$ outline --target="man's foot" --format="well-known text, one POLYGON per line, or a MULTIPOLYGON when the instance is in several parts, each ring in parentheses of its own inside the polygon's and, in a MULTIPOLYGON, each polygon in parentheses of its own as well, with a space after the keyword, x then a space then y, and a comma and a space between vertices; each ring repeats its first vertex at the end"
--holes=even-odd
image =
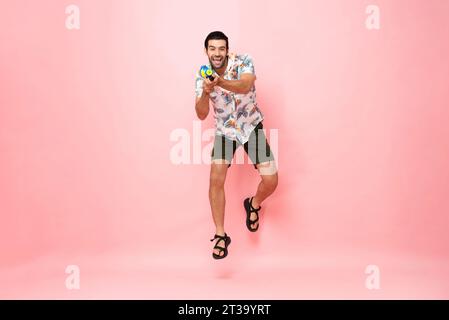
POLYGON ((213 254, 213 258, 217 259, 221 259, 226 257, 228 253, 228 249, 227 248, 231 242, 231 238, 225 233, 226 234, 222 235, 215 234, 214 238, 209 241, 215 241, 213 240, 218 239, 214 247, 213 254))
POLYGON ((252 207, 255 209, 257 209, 257 213, 255 212, 251 212, 250 220, 252 221, 257 220, 256 222, 251 224, 253 228, 257 229, 259 224, 259 212, 258 212, 261 208, 261 207, 254 197, 252 197, 250 202, 252 207))
POLYGON ((247 218, 246 219, 246 224, 249 231, 254 232, 258 230, 259 224, 259 210, 262 208, 258 204, 254 202, 254 197, 250 198, 246 198, 244 201, 244 206, 246 213, 247 218))

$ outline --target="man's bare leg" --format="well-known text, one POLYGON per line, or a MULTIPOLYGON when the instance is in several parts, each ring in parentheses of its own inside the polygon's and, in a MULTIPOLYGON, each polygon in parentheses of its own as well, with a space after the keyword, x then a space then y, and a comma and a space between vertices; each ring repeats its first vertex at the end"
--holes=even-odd
MULTIPOLYGON (((225 198, 224 185, 228 168, 229 163, 225 160, 213 160, 211 164, 210 178, 209 197, 213 218, 216 228, 216 234, 224 236, 225 234, 224 222, 225 208, 225 198)), ((223 255, 224 252, 214 248, 214 253, 218 255, 223 255)), ((223 240, 219 240, 217 244, 221 247, 225 248, 225 244, 223 240)))
MULTIPOLYGON (((278 184, 278 176, 276 167, 274 162, 270 161, 271 162, 262 163, 257 166, 261 179, 257 189, 256 195, 252 198, 252 205, 256 210, 260 206, 262 202, 272 194, 275 190, 278 184)), ((250 218, 251 220, 255 220, 257 216, 255 212, 252 212, 250 218)), ((256 228, 259 222, 258 221, 251 225, 252 228, 256 228)))

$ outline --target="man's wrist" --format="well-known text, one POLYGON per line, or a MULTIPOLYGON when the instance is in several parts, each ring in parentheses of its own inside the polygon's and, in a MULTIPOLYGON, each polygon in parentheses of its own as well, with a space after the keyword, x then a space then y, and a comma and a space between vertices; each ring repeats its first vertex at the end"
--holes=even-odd
POLYGON ((224 83, 225 80, 219 76, 217 74, 218 80, 217 81, 217 85, 220 86, 224 83))

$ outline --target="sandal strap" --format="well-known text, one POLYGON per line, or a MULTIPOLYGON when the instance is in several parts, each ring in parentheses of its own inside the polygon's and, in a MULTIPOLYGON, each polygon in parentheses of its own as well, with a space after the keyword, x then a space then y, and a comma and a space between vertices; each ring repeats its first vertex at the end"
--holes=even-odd
POLYGON ((225 251, 227 248, 227 239, 229 238, 226 233, 225 236, 215 235, 213 239, 210 240, 213 241, 216 239, 219 239, 214 247, 214 249, 217 249, 221 251, 225 251), (224 241, 224 247, 217 245, 222 241, 224 241))
POLYGON ((251 197, 249 201, 250 207, 250 212, 254 212, 258 213, 258 211, 263 207, 259 206, 257 209, 253 207, 252 202, 252 201, 254 197, 251 197))
POLYGON ((228 237, 226 233, 224 234, 226 235, 222 236, 215 234, 214 238, 209 241, 214 241, 216 239, 224 240, 226 243, 226 241, 228 237))

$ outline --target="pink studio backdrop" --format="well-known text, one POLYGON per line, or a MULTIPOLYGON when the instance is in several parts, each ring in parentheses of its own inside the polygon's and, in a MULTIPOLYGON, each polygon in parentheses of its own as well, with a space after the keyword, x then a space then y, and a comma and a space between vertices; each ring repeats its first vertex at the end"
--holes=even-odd
MULTIPOLYGON (((449 0, 379 0, 227 1, 218 5, 205 1, 89 0, 59 1, 55 0, 31 1, 19 0, 2 3, 0 23, 0 298, 81 298, 218 299, 385 298, 449 298, 449 108, 449 41, 449 0), (278 131, 279 187, 263 206, 261 231, 251 235, 245 228, 242 200, 255 192, 259 177, 250 163, 231 166, 226 183, 226 229, 233 239, 228 257, 220 262, 211 258, 214 229, 208 201, 209 165, 191 163, 175 165, 169 155, 177 142, 169 139, 175 129, 187 130, 193 144, 207 146, 211 141, 192 141, 197 120, 194 109, 194 72, 206 62, 202 47, 205 36, 212 30, 223 30, 230 38, 231 52, 250 52, 256 64, 258 101, 265 116, 264 128, 278 131), (80 7, 80 30, 67 30, 65 8, 72 3, 80 7), (367 5, 380 7, 380 30, 368 30, 365 25, 367 5), (80 290, 70 290, 65 287, 67 265, 80 267, 80 290), (380 289, 370 290, 365 286, 367 265, 377 265, 380 271, 380 289)), ((213 126, 212 112, 201 125, 202 133, 213 126)))

